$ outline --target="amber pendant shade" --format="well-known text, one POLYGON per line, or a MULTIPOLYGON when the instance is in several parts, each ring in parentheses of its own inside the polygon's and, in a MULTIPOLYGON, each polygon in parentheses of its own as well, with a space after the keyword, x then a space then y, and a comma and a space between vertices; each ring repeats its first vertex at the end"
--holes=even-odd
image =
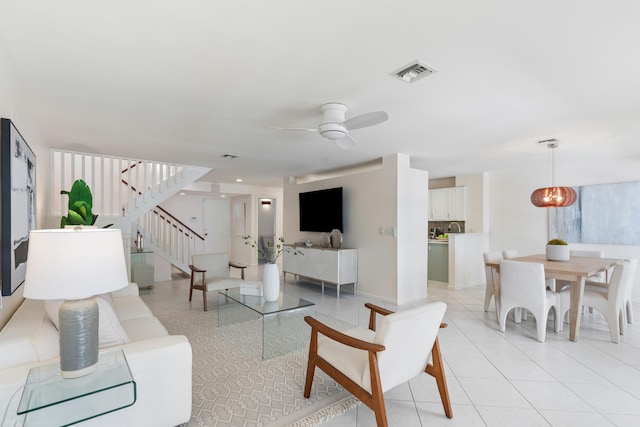
POLYGON ((554 207, 564 207, 572 205, 577 199, 577 193, 572 187, 547 187, 536 189, 531 195, 531 201, 534 206, 539 207, 551 208, 554 207))

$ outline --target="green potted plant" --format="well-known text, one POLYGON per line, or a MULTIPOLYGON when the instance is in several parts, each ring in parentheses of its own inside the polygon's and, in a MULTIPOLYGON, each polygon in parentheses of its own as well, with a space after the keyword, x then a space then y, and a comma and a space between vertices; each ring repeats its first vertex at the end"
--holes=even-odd
POLYGON ((68 225, 84 225, 89 226, 94 225, 98 215, 92 214, 92 194, 90 189, 86 182, 81 179, 77 179, 73 184, 70 191, 63 190, 59 193, 69 195, 68 212, 67 216, 61 217, 60 228, 64 228, 68 225))
POLYGON ((556 238, 549 241, 546 246, 546 258, 551 261, 570 261, 570 250, 567 242, 561 239, 556 238))

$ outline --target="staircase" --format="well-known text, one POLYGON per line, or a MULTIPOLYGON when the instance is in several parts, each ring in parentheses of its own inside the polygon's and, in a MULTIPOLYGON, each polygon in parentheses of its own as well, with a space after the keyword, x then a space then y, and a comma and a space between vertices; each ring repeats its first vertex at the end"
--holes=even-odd
POLYGON ((121 229, 128 249, 131 244, 132 238, 138 231, 145 237, 145 247, 153 251, 183 271, 188 272, 188 265, 192 254, 202 252, 205 239, 158 205, 210 171, 212 169, 130 158, 120 158, 51 149, 51 205, 50 228, 58 228, 60 217, 67 214, 68 196, 59 194, 61 190, 69 190, 76 179, 83 179, 91 189, 93 197, 93 212, 99 215, 95 225, 100 227, 110 224, 121 229))

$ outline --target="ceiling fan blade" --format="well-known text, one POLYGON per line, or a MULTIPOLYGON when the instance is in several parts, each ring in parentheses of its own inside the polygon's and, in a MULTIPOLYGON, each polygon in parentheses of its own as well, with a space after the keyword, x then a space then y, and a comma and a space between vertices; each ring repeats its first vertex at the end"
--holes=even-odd
POLYGON ((347 120, 342 125, 348 130, 352 130, 376 125, 385 121, 388 119, 388 114, 384 111, 378 111, 360 115, 347 120))
POLYGON ((339 139, 335 141, 337 146, 342 149, 352 149, 356 147, 357 145, 357 141, 347 133, 344 138, 339 139))
POLYGON ((281 130, 294 131, 301 131, 318 132, 318 129, 316 128, 311 129, 309 128, 291 128, 275 127, 271 127, 271 129, 281 130))

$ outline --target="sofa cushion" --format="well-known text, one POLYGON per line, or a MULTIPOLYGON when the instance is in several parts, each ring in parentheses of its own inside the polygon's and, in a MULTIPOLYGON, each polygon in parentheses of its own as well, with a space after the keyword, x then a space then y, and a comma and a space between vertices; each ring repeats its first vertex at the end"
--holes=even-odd
MULTIPOLYGON (((50 323, 43 309, 43 302, 35 300, 25 300, 5 326, 0 334, 0 346, 2 357, 0 357, 0 369, 5 369, 11 367, 25 364, 38 362, 40 360, 37 349, 32 341, 32 339, 45 322, 50 323)), ((58 341, 57 331, 54 335, 55 341, 58 341)))
MULTIPOLYGON (((99 348, 106 348, 127 343, 131 341, 121 325, 118 316, 110 303, 101 296, 96 297, 99 311, 99 348)), ((49 318, 56 328, 59 328, 58 311, 64 300, 47 300, 45 303, 45 309, 49 318)))
POLYGON ((136 342, 159 337, 167 336, 169 335, 166 329, 157 318, 151 316, 149 317, 144 317, 121 321, 122 326, 128 335, 132 342, 136 342))
POLYGON ((132 319, 144 317, 153 317, 153 313, 151 311, 139 296, 126 296, 124 297, 113 298, 113 307, 121 322, 132 319))

